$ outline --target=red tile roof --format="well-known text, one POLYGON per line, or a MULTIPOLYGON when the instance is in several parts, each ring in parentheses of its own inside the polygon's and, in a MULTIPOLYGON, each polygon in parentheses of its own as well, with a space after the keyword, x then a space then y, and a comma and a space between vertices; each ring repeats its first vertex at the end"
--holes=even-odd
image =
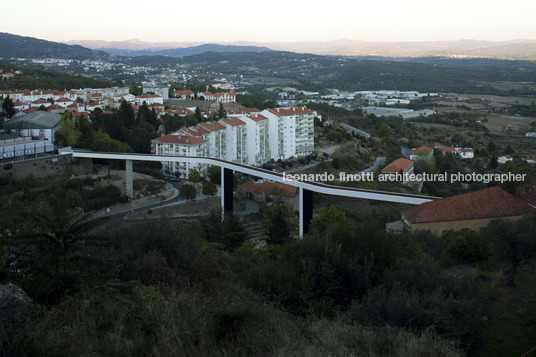
POLYGON ((193 95, 194 93, 190 90, 175 90, 174 93, 176 93, 176 94, 181 96, 184 95, 193 95))
POLYGON ((399 173, 401 170, 405 172, 406 171, 414 164, 414 161, 403 158, 402 158, 395 160, 382 170, 382 172, 389 173, 399 173))
POLYGON ((58 98, 57 102, 71 102, 74 101, 65 97, 63 97, 59 99, 58 98))
POLYGON ((452 153, 456 153, 456 149, 453 147, 442 147, 441 149, 443 153, 448 153, 446 152, 452 153))
POLYGON ((206 122, 199 125, 209 131, 213 131, 225 129, 225 125, 224 127, 221 123, 215 122, 206 122))
POLYGON ((40 99, 39 99, 33 102, 33 104, 40 104, 51 103, 46 100, 42 98, 40 99))
POLYGON ((472 152, 475 150, 471 148, 463 148, 459 151, 464 152, 472 152))
POLYGON ((233 126, 244 125, 245 123, 241 120, 237 118, 226 118, 221 120, 222 121, 227 124, 231 126, 233 126))
POLYGON ((193 136, 200 136, 204 135, 209 134, 209 131, 206 129, 202 127, 192 127, 184 129, 181 130, 193 136))
POLYGON ((417 155, 424 154, 428 155, 434 151, 434 149, 426 146, 422 146, 413 150, 410 154, 411 155, 417 155))
POLYGON ((268 109, 269 112, 278 116, 287 116, 299 114, 311 114, 315 112, 305 107, 292 107, 290 108, 282 108, 268 109))
POLYGON ((531 205, 535 207, 536 207, 536 189, 532 188, 534 189, 530 192, 527 192, 520 195, 519 196, 521 199, 527 202, 531 205))
POLYGON ((162 136, 156 139, 154 139, 164 143, 183 144, 193 145, 196 144, 200 144, 205 142, 205 140, 199 138, 186 135, 179 135, 170 134, 162 136))
POLYGON ((412 223, 418 223, 465 220, 515 216, 532 213, 536 213, 536 208, 532 207, 524 201, 507 193, 498 186, 488 188, 422 204, 403 211, 401 213, 403 217, 412 223))
POLYGON ((239 187, 244 191, 249 191, 256 194, 264 194, 271 195, 278 190, 282 196, 290 198, 295 197, 297 193, 298 188, 294 186, 280 183, 270 182, 264 182, 261 184, 256 184, 251 181, 247 181, 239 187))
POLYGON ((267 120, 268 118, 262 115, 258 114, 259 115, 246 115, 246 117, 254 121, 258 121, 257 122, 264 120, 267 120))

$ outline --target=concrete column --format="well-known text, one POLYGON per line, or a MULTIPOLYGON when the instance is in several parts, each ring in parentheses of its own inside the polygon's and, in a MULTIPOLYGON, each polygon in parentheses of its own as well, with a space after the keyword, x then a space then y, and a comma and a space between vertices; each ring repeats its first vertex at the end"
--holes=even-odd
POLYGON ((233 171, 229 169, 222 168, 221 176, 222 204, 222 208, 223 212, 233 212, 233 171))
POLYGON ((309 190, 301 188, 300 186, 299 191, 299 235, 301 239, 302 237, 308 233, 310 220, 312 219, 313 209, 313 192, 309 190))
POLYGON ((129 199, 132 200, 134 196, 133 193, 133 164, 132 160, 126 160, 125 171, 125 172, 126 194, 129 199))

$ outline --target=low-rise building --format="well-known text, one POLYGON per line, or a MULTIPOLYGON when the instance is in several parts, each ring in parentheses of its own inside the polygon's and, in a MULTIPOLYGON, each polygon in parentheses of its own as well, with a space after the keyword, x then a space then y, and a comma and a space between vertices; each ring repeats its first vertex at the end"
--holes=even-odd
POLYGON ((414 161, 419 160, 424 160, 428 161, 432 158, 434 150, 435 149, 425 146, 420 146, 422 147, 415 148, 410 154, 410 159, 414 161))
POLYGON ((401 211, 402 220, 410 230, 429 230, 439 235, 451 230, 457 230, 467 228, 477 230, 488 225, 490 221, 496 218, 504 218, 514 220, 520 218, 526 214, 536 213, 536 208, 519 198, 512 196, 497 186, 429 202, 401 211))

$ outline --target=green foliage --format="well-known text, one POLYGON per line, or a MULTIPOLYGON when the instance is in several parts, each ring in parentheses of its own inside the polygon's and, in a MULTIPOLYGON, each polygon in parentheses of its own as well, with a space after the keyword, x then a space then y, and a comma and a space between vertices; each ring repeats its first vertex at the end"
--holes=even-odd
POLYGON ((200 242, 200 236, 195 232, 200 232, 199 226, 195 223, 176 223, 166 220, 154 220, 142 222, 131 222, 127 224, 109 226, 104 234, 112 239, 113 245, 104 253, 107 258, 119 262, 122 267, 120 274, 121 280, 138 280, 146 284, 155 285, 166 291, 190 289, 208 294, 214 294, 221 290, 224 284, 222 268, 214 254, 209 251, 203 251, 200 242))
POLYGON ((201 175, 198 169, 197 168, 193 168, 189 170, 188 179, 191 182, 195 183, 199 183, 201 179, 201 175))
MULTIPOLYGON (((330 226, 313 222, 314 229, 303 239, 290 242, 285 245, 281 257, 256 266, 244 273, 242 278, 247 286, 263 294, 280 301, 290 310, 302 313, 313 311, 322 315, 331 315, 338 309, 346 308, 352 300, 362 298, 371 287, 377 283, 386 268, 391 266, 400 260, 411 261, 422 255, 413 237, 408 234, 395 236, 387 232, 383 226, 370 220, 363 224, 344 219, 330 226)), ((341 214, 332 209, 322 214, 331 218, 340 217, 341 214)))
POLYGON ((456 340, 462 343, 464 349, 471 351, 484 346, 487 326, 486 320, 487 307, 478 296, 478 289, 471 280, 457 281, 442 274, 435 268, 424 263, 416 264, 401 264, 385 271, 379 285, 372 289, 359 304, 356 300, 347 313, 355 323, 365 324, 386 325, 404 327, 414 332, 432 329, 441 337, 456 340))
POLYGON ((536 257, 536 215, 527 215, 516 221, 504 219, 497 219, 490 222, 487 227, 482 229, 482 235, 488 239, 493 257, 497 260, 502 261, 506 261, 510 263, 510 268, 508 271, 508 278, 507 282, 509 286, 515 286, 514 277, 519 266, 522 262, 536 257))
POLYGON ((378 137, 382 138, 386 138, 391 136, 391 129, 387 124, 383 124, 378 130, 377 133, 378 137))
POLYGON ((232 251, 239 247, 247 238, 247 234, 239 217, 231 213, 226 212, 222 217, 222 211, 221 210, 212 209, 208 215, 201 218, 200 221, 204 238, 209 242, 221 243, 227 250, 232 251))
POLYGON ((288 243, 292 238, 292 234, 295 230, 297 226, 297 218, 295 213, 291 207, 285 203, 279 202, 274 205, 263 207, 262 212, 264 221, 268 224, 268 228, 267 233, 268 237, 267 242, 271 244, 277 244, 282 245, 288 243))
POLYGON ((59 146, 76 146, 79 138, 80 132, 76 129, 76 125, 70 114, 66 112, 62 116, 59 127, 55 134, 55 138, 56 142, 59 146))
POLYGON ((63 296, 77 292, 84 286, 96 287, 110 279, 113 266, 104 260, 89 253, 89 247, 98 247, 108 244, 108 239, 92 234, 104 222, 103 218, 94 219, 90 213, 79 216, 66 210, 66 202, 57 200, 50 215, 34 214, 28 217, 35 225, 31 231, 19 235, 15 238, 18 259, 11 271, 14 281, 21 285, 29 295, 38 301, 52 305, 58 303, 63 296))
POLYGON ((187 201, 195 199, 195 198, 197 194, 196 189, 193 185, 189 184, 183 184, 181 187, 180 192, 180 196, 186 199, 187 201))
POLYGON ((15 114, 15 110, 13 101, 8 97, 9 98, 4 99, 2 103, 2 107, 1 107, 3 115, 6 118, 12 118, 15 114))
POLYGON ((219 166, 215 166, 211 165, 208 169, 208 176, 211 182, 215 183, 216 184, 220 184, 221 182, 221 169, 219 166))
POLYGON ((399 328, 353 326, 338 320, 329 321, 312 317, 304 318, 293 316, 269 304, 250 299, 245 301, 235 297, 201 298, 192 292, 169 295, 163 294, 153 287, 137 286, 129 294, 111 295, 89 292, 70 298, 48 311, 43 311, 30 323, 29 328, 14 347, 14 355, 81 356, 90 355, 97 351, 103 355, 138 356, 265 356, 269 355, 308 356, 399 356, 403 354, 410 356, 464 356, 463 352, 454 345, 435 336, 430 332, 416 335, 399 328))
POLYGON ((472 263, 488 260, 487 259, 489 255, 488 242, 479 234, 473 230, 469 229, 465 229, 460 231, 451 231, 444 236, 444 239, 446 243, 446 247, 445 252, 455 264, 472 263))
POLYGON ((217 193, 218 188, 217 187, 213 182, 209 181, 205 181, 203 182, 202 191, 203 195, 209 196, 210 197, 214 197, 217 193))

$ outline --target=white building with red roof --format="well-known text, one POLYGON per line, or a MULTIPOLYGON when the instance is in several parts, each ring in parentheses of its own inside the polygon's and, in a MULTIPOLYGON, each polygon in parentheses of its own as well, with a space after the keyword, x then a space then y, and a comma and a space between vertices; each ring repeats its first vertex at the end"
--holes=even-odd
POLYGON ((241 119, 229 117, 229 118, 222 119, 218 122, 226 127, 226 154, 227 160, 243 164, 248 164, 247 135, 247 127, 245 122, 241 119))
POLYGON ((269 150, 272 159, 276 160, 309 155, 314 151, 314 118, 319 115, 316 112, 305 107, 291 107, 289 108, 282 108, 268 109, 261 112, 262 115, 268 118, 269 122, 269 150))
POLYGON ((189 90, 175 90, 174 93, 177 98, 183 100, 194 99, 195 97, 195 95, 193 91, 189 90))
POLYGON ((159 95, 153 94, 146 94, 144 95, 136 96, 134 100, 135 104, 139 106, 143 104, 144 101, 147 105, 150 105, 156 103, 163 104, 163 97, 159 95))
POLYGON ((223 159, 227 160, 227 142, 226 137, 227 133, 226 126, 218 122, 206 122, 198 125, 208 131, 209 133, 207 137, 208 145, 209 156, 215 158, 223 159))
MULTIPOLYGON (((181 133, 176 133, 174 134, 169 134, 152 140, 152 153, 159 155, 185 156, 206 157, 207 155, 207 141, 201 138, 181 133)), ((190 170, 195 168, 201 172, 205 170, 205 165, 191 163, 189 162, 180 163, 172 162, 162 162, 165 175, 173 175, 178 173, 183 177, 187 177, 190 170)))
POLYGON ((257 113, 255 116, 254 114, 240 116, 239 118, 246 123, 247 142, 248 160, 248 165, 259 165, 270 160, 269 141, 269 121, 267 117, 257 113))

